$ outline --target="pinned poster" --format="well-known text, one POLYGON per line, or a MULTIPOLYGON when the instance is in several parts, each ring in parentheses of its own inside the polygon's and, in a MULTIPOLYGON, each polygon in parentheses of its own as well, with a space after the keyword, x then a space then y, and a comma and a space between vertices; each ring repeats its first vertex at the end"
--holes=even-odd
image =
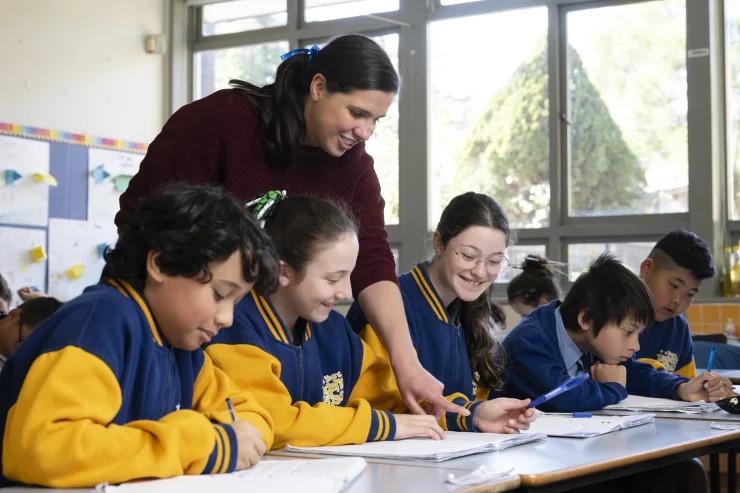
POLYGON ((81 294, 85 287, 95 284, 99 281, 105 262, 100 253, 109 245, 113 245, 117 239, 117 230, 112 220, 104 223, 50 218, 49 223, 49 259, 48 292, 50 296, 54 296, 61 300, 69 300, 81 294))
POLYGON ((56 186, 56 179, 49 173, 50 153, 50 143, 21 138, 0 135, 0 169, 4 174, 4 180, 0 180, 0 223, 5 223, 34 226, 46 226, 48 220, 49 198, 49 186, 56 186))
POLYGON ((37 286, 41 289, 45 286, 46 270, 46 262, 45 258, 38 259, 38 255, 43 251, 46 244, 46 231, 41 229, 20 228, 12 227, 0 227, 0 245, 2 245, 2 255, 0 255, 0 273, 5 277, 15 297, 15 289, 25 286, 37 286))
POLYGON ((130 180, 137 172, 144 155, 142 154, 104 149, 90 148, 88 152, 88 220, 94 222, 112 222, 119 208, 119 197, 126 189, 130 180))

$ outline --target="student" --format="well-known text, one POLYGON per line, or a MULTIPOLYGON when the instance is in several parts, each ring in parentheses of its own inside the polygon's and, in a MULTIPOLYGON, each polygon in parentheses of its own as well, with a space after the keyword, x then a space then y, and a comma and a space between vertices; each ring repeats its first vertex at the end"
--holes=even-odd
POLYGON ((297 194, 334 197, 350 209, 358 219, 360 250, 357 267, 351 279, 354 298, 358 300, 389 348, 404 398, 414 412, 424 413, 415 401, 424 400, 433 405, 435 412, 461 410, 442 398, 441 387, 421 366, 412 348, 396 278, 395 264, 384 226, 384 202, 372 157, 366 151, 365 142, 372 136, 400 89, 400 79, 388 55, 378 43, 365 35, 350 34, 334 37, 324 47, 299 48, 283 55, 272 83, 262 86, 239 80, 231 80, 232 89, 224 89, 182 107, 167 121, 161 132, 150 145, 138 171, 121 197, 121 208, 114 221, 120 227, 127 223, 139 200, 169 182, 185 180, 192 183, 219 183, 242 201, 275 189, 297 194))
POLYGON ((117 483, 144 478, 163 478, 183 474, 207 474, 227 472, 252 466, 272 443, 272 419, 247 391, 237 392, 228 377, 215 367, 199 347, 232 323, 234 305, 253 287, 269 291, 276 282, 276 258, 270 242, 235 198, 219 188, 178 185, 143 200, 130 224, 122 230, 114 250, 108 251, 102 280, 59 309, 9 358, 0 376, 0 429, 4 430, 2 456, 2 483, 19 482, 55 487, 90 487, 102 482, 117 483), (232 423, 225 399, 230 398, 238 421, 232 423))
POLYGON ((0 314, 0 369, 1 371, 8 357, 40 324, 64 304, 54 297, 37 297, 27 301, 5 314, 0 314))
MULTIPOLYGON (((339 205, 324 199, 308 196, 278 196, 275 203, 258 203, 258 217, 268 210, 265 228, 273 239, 280 257, 279 289, 267 298, 253 292, 236 307, 234 325, 205 348, 216 364, 242 386, 253 389, 255 396, 267 409, 275 421, 275 449, 288 444, 307 446, 335 445, 407 438, 421 435, 436 439, 443 437, 443 432, 433 416, 392 414, 405 411, 387 360, 379 357, 354 333, 344 317, 331 309, 336 303, 351 298, 350 276, 358 255, 357 227, 353 217, 339 205)), ((501 431, 509 414, 519 415, 528 402, 509 400, 474 409, 468 420, 489 431, 501 431)), ((529 426, 526 422, 516 424, 517 429, 529 426)))
MULTIPOLYGON (((422 365, 444 384, 444 394, 458 396, 454 401, 472 409, 489 397, 490 390, 501 389, 505 378, 504 351, 494 336, 493 323, 497 316, 497 308, 492 302, 493 281, 507 265, 505 250, 512 240, 512 233, 505 213, 493 198, 482 193, 468 192, 453 198, 443 211, 432 238, 433 256, 431 260, 418 263, 412 271, 401 275, 399 282, 413 342, 422 365)), ((362 338, 380 353, 384 353, 376 335, 358 305, 354 304, 348 313, 348 319, 355 330, 362 330, 362 338)), ((531 409, 522 415, 526 418, 534 415, 531 409)))
POLYGON ((609 255, 604 254, 593 261, 588 270, 577 279, 562 302, 556 300, 540 308, 521 320, 503 342, 507 354, 509 378, 505 387, 506 394, 523 398, 541 395, 560 385, 570 377, 586 372, 592 377, 581 385, 552 399, 540 407, 544 410, 569 412, 600 409, 607 405, 617 403, 631 394, 691 401, 703 400, 714 401, 723 397, 721 378, 716 373, 705 373, 691 380, 677 375, 658 371, 648 365, 636 362, 632 356, 640 347, 638 339, 644 328, 653 322, 654 312, 648 288, 640 279, 609 255))
MULTIPOLYGON (((668 233, 658 241, 646 259, 640 264, 640 275, 650 289, 653 299, 655 314, 655 321, 643 334, 640 339, 640 348, 636 354, 638 361, 650 364, 656 368, 691 378, 696 377, 696 367, 693 355, 693 345, 688 324, 684 316, 686 309, 690 306, 699 290, 702 280, 715 276, 715 269, 710 251, 706 243, 694 233, 682 229, 678 229, 668 233)), ((732 386, 725 389, 729 392, 732 386)))
POLYGON ((8 313, 9 311, 12 300, 12 293, 8 284, 5 278, 0 274, 0 313, 8 313))
POLYGON ((546 258, 536 255, 527 255, 520 267, 523 271, 509 281, 507 289, 507 296, 509 304, 514 311, 522 317, 526 316, 541 305, 546 304, 560 297, 557 282, 546 258))

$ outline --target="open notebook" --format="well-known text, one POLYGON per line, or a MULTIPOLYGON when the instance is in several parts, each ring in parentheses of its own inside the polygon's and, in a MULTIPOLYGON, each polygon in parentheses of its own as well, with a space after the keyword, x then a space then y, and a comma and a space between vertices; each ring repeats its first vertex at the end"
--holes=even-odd
POLYGON ((304 493, 325 493, 340 492, 356 477, 363 471, 367 464, 362 457, 348 458, 320 459, 301 460, 297 459, 263 460, 252 468, 227 474, 179 476, 165 479, 125 483, 117 486, 102 484, 97 486, 95 491, 105 493, 200 493, 212 491, 222 493, 241 493, 255 491, 268 491, 272 493, 293 493, 297 491, 304 493))
POLYGON ((654 414, 638 414, 627 416, 609 416, 575 417, 571 414, 567 415, 552 413, 538 413, 537 420, 531 424, 529 430, 521 433, 539 433, 556 437, 587 438, 605 434, 610 432, 642 425, 654 422, 654 414))
POLYGON ((447 432, 447 438, 443 440, 435 440, 420 438, 392 441, 373 442, 357 445, 327 446, 321 447, 300 447, 288 445, 287 452, 292 452, 349 456, 358 456, 372 458, 407 460, 440 461, 473 454, 499 450, 539 440, 546 439, 546 435, 536 433, 524 434, 509 434, 458 432, 447 432))
POLYGON ((616 404, 609 405, 603 408, 606 410, 622 410, 648 412, 675 412, 689 414, 698 414, 717 411, 719 409, 717 405, 712 403, 707 403, 703 401, 691 402, 677 400, 647 397, 634 395, 629 395, 626 399, 616 404))

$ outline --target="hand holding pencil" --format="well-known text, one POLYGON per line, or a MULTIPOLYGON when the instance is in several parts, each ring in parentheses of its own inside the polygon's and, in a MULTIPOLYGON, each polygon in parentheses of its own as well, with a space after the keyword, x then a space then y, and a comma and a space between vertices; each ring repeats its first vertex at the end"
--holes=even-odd
POLYGON ((237 437, 238 455, 237 459, 236 470, 246 469, 257 464, 266 451, 266 446, 259 430, 247 422, 238 420, 233 404, 230 398, 226 398, 226 405, 229 411, 232 422, 230 425, 234 431, 237 437))

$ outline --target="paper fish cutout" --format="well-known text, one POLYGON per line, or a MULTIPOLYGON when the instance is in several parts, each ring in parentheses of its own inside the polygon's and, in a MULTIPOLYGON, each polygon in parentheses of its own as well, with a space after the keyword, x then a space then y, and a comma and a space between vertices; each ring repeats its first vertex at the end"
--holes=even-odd
POLYGON ((94 179, 95 183, 98 184, 102 183, 105 179, 109 177, 110 175, 104 168, 102 164, 92 170, 90 174, 94 179))
POLYGON ((4 177, 6 185, 12 185, 18 180, 23 177, 18 172, 12 169, 6 169, 5 172, 5 177, 4 177))
POLYGON ((132 179, 132 175, 121 174, 114 177, 113 180, 114 188, 119 192, 124 192, 127 188, 131 179, 132 179))
POLYGON ((81 264, 75 264, 66 269, 65 274, 68 278, 75 280, 80 278, 84 274, 85 266, 81 264))
POLYGON ((32 262, 36 263, 40 263, 44 261, 47 257, 44 247, 39 245, 39 246, 32 247, 29 251, 29 256, 32 262))
POLYGON ((105 252, 109 245, 106 243, 102 242, 96 245, 97 253, 99 258, 103 258, 105 252))
POLYGON ((45 183, 51 186, 57 186, 58 184, 57 179, 50 174, 46 173, 33 173, 32 177, 35 182, 40 183, 45 183))

